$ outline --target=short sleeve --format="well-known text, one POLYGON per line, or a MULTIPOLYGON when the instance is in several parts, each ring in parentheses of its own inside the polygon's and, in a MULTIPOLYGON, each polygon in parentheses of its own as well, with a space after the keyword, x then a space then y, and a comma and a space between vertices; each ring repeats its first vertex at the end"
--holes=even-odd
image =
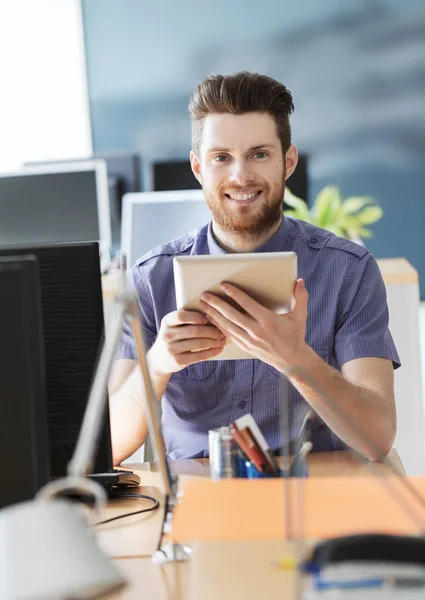
POLYGON ((377 357, 391 360, 395 369, 401 365, 395 345, 388 327, 389 317, 385 286, 378 265, 372 255, 368 253, 360 261, 352 272, 343 291, 337 317, 337 329, 334 344, 334 352, 337 362, 340 367, 347 362, 354 359, 365 357, 377 357))
MULTIPOLYGON (((145 274, 143 269, 136 266, 130 271, 128 278, 128 284, 133 287, 137 296, 139 308, 139 316, 143 333, 145 337, 146 348, 149 349, 153 344, 156 338, 156 331, 153 307, 152 298, 150 291, 145 279, 145 274)), ((137 351, 132 332, 130 319, 127 318, 123 326, 123 331, 115 359, 128 359, 137 360, 137 351)))

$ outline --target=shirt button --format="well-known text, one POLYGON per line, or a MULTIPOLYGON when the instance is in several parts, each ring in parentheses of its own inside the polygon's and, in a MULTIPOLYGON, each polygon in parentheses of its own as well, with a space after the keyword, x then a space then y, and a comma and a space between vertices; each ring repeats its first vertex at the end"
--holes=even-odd
POLYGON ((189 369, 185 368, 181 371, 181 375, 184 377, 187 377, 188 375, 188 370, 189 369))
POLYGON ((313 244, 317 243, 317 238, 313 237, 311 237, 309 241, 311 241, 309 242, 313 244))
POLYGON ((247 403, 245 402, 247 401, 239 401, 238 403, 238 407, 242 409, 243 408, 245 408, 247 403))

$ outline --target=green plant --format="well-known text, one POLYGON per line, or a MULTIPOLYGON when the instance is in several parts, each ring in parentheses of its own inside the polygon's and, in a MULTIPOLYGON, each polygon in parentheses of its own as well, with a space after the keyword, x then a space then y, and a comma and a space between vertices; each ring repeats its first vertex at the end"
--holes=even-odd
POLYGON ((366 227, 380 220, 384 213, 372 197, 367 196, 359 197, 355 196, 342 199, 339 188, 335 186, 328 185, 320 191, 311 209, 307 206, 306 202, 292 194, 288 188, 285 192, 285 203, 291 208, 284 211, 285 215, 294 217, 328 230, 341 237, 349 239, 368 238, 373 236, 372 231, 366 227))

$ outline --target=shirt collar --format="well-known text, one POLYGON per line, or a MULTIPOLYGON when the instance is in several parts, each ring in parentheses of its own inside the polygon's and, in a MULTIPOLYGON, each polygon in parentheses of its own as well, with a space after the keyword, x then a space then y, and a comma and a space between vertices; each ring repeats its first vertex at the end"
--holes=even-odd
MULTIPOLYGON (((276 252, 283 251, 288 233, 289 222, 283 215, 282 221, 278 229, 261 247, 257 248, 254 252, 276 252)), ((209 254, 213 255, 220 254, 228 254, 229 252, 220 246, 214 236, 212 229, 212 222, 209 222, 207 235, 209 254)))

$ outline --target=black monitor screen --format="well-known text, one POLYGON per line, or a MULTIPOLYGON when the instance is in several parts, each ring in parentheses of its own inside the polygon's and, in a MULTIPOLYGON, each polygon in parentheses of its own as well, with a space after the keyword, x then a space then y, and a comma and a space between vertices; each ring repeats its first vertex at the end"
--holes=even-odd
POLYGON ((24 244, 99 240, 99 227, 96 182, 96 171, 67 172, 38 174, 21 174, 13 176, 0 176, 0 244, 24 244))
POLYGON ((169 162, 158 162, 153 164, 153 190, 157 191, 197 189, 201 187, 198 181, 192 173, 191 166, 189 161, 171 161, 169 162))
POLYGON ((286 185, 294 195, 304 200, 308 203, 308 158, 306 154, 301 154, 300 152, 298 159, 298 163, 296 168, 292 175, 286 180, 286 185))
MULTIPOLYGON (((71 458, 78 438, 103 338, 103 310, 98 242, 70 244, 0 248, 0 256, 29 254, 37 257, 39 265, 44 336, 48 424, 50 441, 50 457, 53 477, 66 475, 67 465, 71 458)), ((105 398, 105 420, 94 472, 108 472, 112 466, 112 457, 108 406, 105 398)))
POLYGON ((0 454, 3 458, 0 464, 0 508, 13 503, 31 499, 42 485, 46 483, 50 477, 47 415, 46 406, 45 372, 40 287, 37 261, 34 256, 0 257, 0 330, 1 334, 0 357, 0 454))

